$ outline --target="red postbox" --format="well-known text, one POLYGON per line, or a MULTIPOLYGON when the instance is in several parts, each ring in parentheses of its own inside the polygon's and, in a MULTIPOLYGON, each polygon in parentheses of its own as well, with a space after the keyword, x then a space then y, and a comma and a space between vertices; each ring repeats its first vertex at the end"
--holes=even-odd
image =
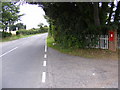
POLYGON ((114 32, 113 31, 109 31, 109 41, 114 41, 114 32))

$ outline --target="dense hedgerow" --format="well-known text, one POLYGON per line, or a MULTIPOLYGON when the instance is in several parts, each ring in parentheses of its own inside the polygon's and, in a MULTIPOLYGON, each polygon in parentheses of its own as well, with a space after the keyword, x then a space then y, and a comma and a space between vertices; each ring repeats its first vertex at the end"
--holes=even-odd
POLYGON ((0 32, 0 39, 8 37, 11 37, 13 35, 11 33, 5 32, 0 32))
POLYGON ((36 34, 43 33, 48 31, 48 28, 45 28, 41 29, 36 29, 24 30, 26 29, 18 30, 16 33, 16 35, 22 34, 23 35, 27 35, 36 34))
POLYGON ((55 42, 61 46, 61 47, 66 48, 72 48, 70 47, 79 48, 92 48, 96 46, 97 44, 98 46, 98 43, 100 35, 108 35, 108 30, 114 30, 115 27, 105 26, 107 25, 98 26, 98 27, 96 26, 92 26, 91 24, 91 26, 86 29, 87 30, 74 30, 74 33, 72 29, 64 29, 64 32, 60 32, 63 30, 59 27, 51 26, 54 27, 51 31, 52 31, 52 35, 55 40, 55 42))
MULTIPOLYGON (((44 27, 41 29, 32 29, 28 30, 22 29, 17 31, 16 34, 17 35, 28 35, 35 34, 44 33, 48 31, 48 27, 44 27)), ((0 31, 0 39, 10 37, 12 36, 12 33, 11 33, 0 31)))

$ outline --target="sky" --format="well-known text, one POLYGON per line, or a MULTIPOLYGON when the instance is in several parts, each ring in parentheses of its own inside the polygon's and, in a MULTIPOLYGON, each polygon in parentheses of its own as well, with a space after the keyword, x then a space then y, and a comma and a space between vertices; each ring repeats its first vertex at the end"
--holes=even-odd
POLYGON ((44 25, 48 25, 48 24, 45 18, 44 17, 45 13, 43 9, 40 7, 37 6, 39 5, 33 5, 25 3, 26 4, 20 5, 20 14, 25 14, 25 15, 21 17, 21 21, 18 22, 24 23, 25 26, 26 24, 26 28, 29 29, 34 28, 38 28, 38 24, 43 23, 44 25))

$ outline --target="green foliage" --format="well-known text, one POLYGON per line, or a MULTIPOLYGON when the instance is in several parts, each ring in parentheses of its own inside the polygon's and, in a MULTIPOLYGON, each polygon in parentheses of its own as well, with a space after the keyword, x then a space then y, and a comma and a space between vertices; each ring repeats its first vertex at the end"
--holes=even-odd
POLYGON ((5 32, 0 32, 0 39, 8 37, 11 37, 13 35, 11 33, 5 32))
POLYGON ((10 31, 15 31, 16 29, 16 25, 11 25, 9 26, 10 28, 9 27, 10 31))
POLYGON ((9 25, 10 32, 11 31, 15 31, 17 29, 18 30, 22 29, 26 29, 26 25, 25 25, 22 23, 18 23, 15 25, 9 25))
POLYGON ((20 11, 19 10, 19 6, 16 6, 14 3, 10 2, 2 2, 2 12, 1 10, 0 15, 2 15, 2 18, 0 19, 0 23, 2 23, 2 26, 0 26, 4 29, 2 30, 6 30, 7 27, 11 25, 14 25, 15 22, 19 20, 21 19, 19 18, 23 15, 18 15, 20 11))
POLYGON ((68 48, 74 48, 72 47, 79 48, 92 48, 96 45, 98 41, 99 35, 104 34, 108 34, 108 30, 115 29, 117 29, 118 25, 112 23, 112 25, 106 25, 108 15, 107 17, 107 15, 110 11, 110 9, 108 5, 110 3, 106 2, 102 2, 100 7, 94 7, 94 3, 90 2, 73 2, 61 3, 57 3, 53 2, 55 3, 41 3, 43 6, 43 8, 47 16, 45 16, 50 25, 49 33, 54 39, 56 43, 63 47, 68 48), (95 19, 98 21, 97 19, 101 19, 100 20, 100 25, 97 26, 95 22, 95 19), (96 8, 98 8, 97 14, 94 13, 97 13, 93 10, 96 8), (95 14, 96 15, 99 14, 98 17, 99 18, 94 18, 95 14))
POLYGON ((42 23, 41 23, 37 26, 40 28, 42 28, 44 24, 42 23))
POLYGON ((26 25, 25 25, 22 23, 18 23, 15 25, 18 29, 18 30, 22 29, 26 29, 26 25))
POLYGON ((109 50, 95 49, 85 49, 71 48, 63 48, 58 44, 52 44, 56 42, 54 41, 53 37, 48 37, 47 40, 47 45, 52 48, 57 50, 63 53, 73 55, 82 57, 87 58, 102 59, 107 59, 107 61, 109 57, 109 59, 118 60, 118 56, 117 58, 118 55, 118 52, 110 52, 109 50))
POLYGON ((48 31, 48 28, 43 28, 45 29, 32 29, 28 30, 22 29, 17 31, 16 34, 18 35, 22 34, 23 35, 28 35, 35 34, 44 33, 48 31))

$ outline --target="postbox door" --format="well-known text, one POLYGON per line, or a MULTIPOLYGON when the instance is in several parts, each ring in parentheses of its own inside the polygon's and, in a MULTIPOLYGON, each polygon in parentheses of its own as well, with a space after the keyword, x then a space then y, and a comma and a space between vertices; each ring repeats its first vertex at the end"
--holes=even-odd
POLYGON ((111 31, 109 33, 109 41, 114 41, 114 33, 115 32, 111 31))

